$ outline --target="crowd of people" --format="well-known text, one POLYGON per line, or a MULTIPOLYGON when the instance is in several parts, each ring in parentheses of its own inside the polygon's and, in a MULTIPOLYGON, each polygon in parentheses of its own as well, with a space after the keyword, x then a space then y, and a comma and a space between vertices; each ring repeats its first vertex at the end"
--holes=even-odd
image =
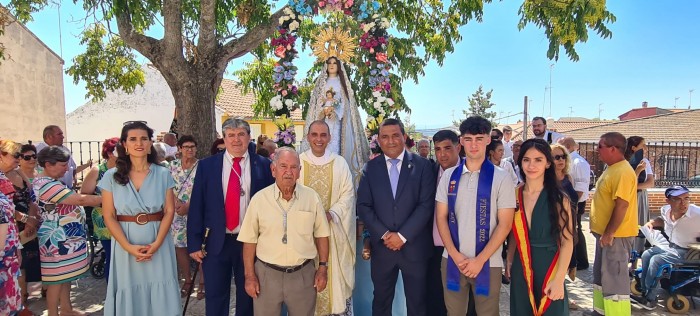
MULTIPOLYGON (((103 141, 99 166, 88 163, 78 166, 63 143, 63 133, 58 126, 47 126, 43 132, 44 142, 34 145, 0 139, 0 264, 0 315, 33 315, 27 308, 28 282, 42 282, 50 315, 83 315, 70 304, 71 282, 85 276, 89 266, 86 233, 89 228, 105 250, 107 290, 104 305, 104 315, 182 315, 181 299, 196 291, 196 299, 205 300, 206 315, 229 315, 231 282, 235 282, 235 315, 499 315, 501 285, 510 285, 510 315, 568 315, 570 309, 582 308, 569 298, 565 282, 590 265, 581 223, 589 197, 591 168, 573 138, 548 130, 545 118, 535 117, 531 123, 535 138, 514 141, 512 128, 494 129, 489 121, 476 115, 460 123, 459 133, 448 129, 437 132, 430 141, 418 140, 415 153, 407 147, 407 134, 401 121, 389 118, 382 121, 377 137, 382 154, 352 161, 328 145, 340 139, 323 119, 310 121, 305 131, 303 151, 278 146, 264 136, 252 139, 250 125, 242 119, 227 119, 222 125, 222 137, 211 143, 209 157, 196 157, 201 141, 187 135, 165 134, 162 143, 154 143, 154 131, 143 121, 126 121, 119 136, 103 141), (78 191, 75 186, 77 173, 87 171, 78 191), (360 171, 353 167, 359 161, 366 161, 360 171), (94 227, 86 227, 86 216, 90 216, 94 227)), ((645 156, 644 138, 611 132, 601 135, 596 151, 606 168, 595 185, 590 208, 590 230, 595 239, 593 315, 631 315, 631 301, 646 309, 655 309, 658 284, 653 277, 663 263, 679 262, 700 235, 700 208, 690 203, 690 189, 676 185, 665 190, 667 202, 658 218, 650 219, 646 190, 654 187, 654 171, 645 156), (664 227, 670 241, 668 247, 656 246, 645 250, 637 239, 640 227, 664 227), (629 257, 633 250, 642 253, 642 296, 630 296, 629 257)))

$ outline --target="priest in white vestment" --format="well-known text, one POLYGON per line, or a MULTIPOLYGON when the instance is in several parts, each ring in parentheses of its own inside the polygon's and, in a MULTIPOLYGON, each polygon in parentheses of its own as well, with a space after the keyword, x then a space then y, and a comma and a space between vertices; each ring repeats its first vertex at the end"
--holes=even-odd
POLYGON ((324 291, 318 293, 315 315, 352 315, 352 305, 351 298, 355 282, 356 234, 356 224, 355 195, 351 172, 347 162, 343 157, 329 150, 328 146, 332 138, 328 124, 322 120, 311 122, 306 136, 310 149, 300 155, 302 166, 299 181, 317 192, 326 210, 327 218, 331 227, 329 259, 328 266, 328 285, 324 291))

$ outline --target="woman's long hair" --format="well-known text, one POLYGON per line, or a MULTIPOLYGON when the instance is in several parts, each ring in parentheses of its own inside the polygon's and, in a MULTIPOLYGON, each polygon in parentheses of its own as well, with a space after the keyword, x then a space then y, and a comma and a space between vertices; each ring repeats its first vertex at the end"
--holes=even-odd
POLYGON ((566 195, 563 191, 560 183, 557 178, 552 154, 550 146, 547 142, 542 139, 529 139, 522 144, 517 163, 520 168, 520 173, 524 182, 528 182, 522 164, 523 156, 531 149, 537 150, 545 156, 550 167, 545 169, 544 178, 544 185, 543 190, 548 193, 549 215, 551 226, 550 233, 560 247, 560 238, 568 239, 559 223, 560 219, 564 222, 563 228, 574 237, 573 232, 569 224, 571 220, 571 215, 565 211, 563 200, 566 195))
MULTIPOLYGON (((116 163, 116 171, 114 174, 114 178, 117 183, 121 185, 125 185, 129 183, 129 174, 132 167, 132 163, 130 158, 126 152, 125 146, 127 139, 128 132, 132 130, 143 130, 147 132, 149 139, 153 139, 154 131, 142 122, 133 122, 125 125, 122 129, 120 140, 120 144, 116 147, 117 149, 118 157, 116 163)), ((157 154, 155 149, 152 145, 147 156, 147 161, 152 164, 157 164, 157 154)))
POLYGON ((631 147, 634 147, 639 146, 644 140, 644 138, 639 136, 632 136, 628 138, 627 139, 627 143, 626 150, 624 154, 625 159, 629 161, 632 156, 634 152, 631 147))

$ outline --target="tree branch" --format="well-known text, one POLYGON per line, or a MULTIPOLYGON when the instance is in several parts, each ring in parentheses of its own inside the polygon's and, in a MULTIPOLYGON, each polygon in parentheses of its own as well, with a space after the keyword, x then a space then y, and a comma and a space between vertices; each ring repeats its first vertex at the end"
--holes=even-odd
POLYGON ((256 48, 272 35, 277 30, 279 18, 284 15, 283 11, 286 6, 271 15, 268 21, 257 26, 251 29, 244 35, 239 38, 230 41, 221 47, 219 56, 221 56, 217 64, 219 69, 225 69, 229 61, 244 55, 256 48))
POLYGON ((183 48, 182 23, 182 16, 181 12, 182 0, 164 0, 163 3, 162 13, 164 17, 164 35, 163 42, 165 50, 164 51, 167 57, 175 61, 184 63, 183 48))
POLYGON ((198 44, 197 44, 199 51, 206 55, 210 53, 217 47, 216 30, 216 0, 200 0, 201 9, 200 10, 199 33, 198 44))
POLYGON ((161 49, 159 41, 151 37, 139 33, 134 30, 131 20, 131 16, 128 7, 123 7, 125 9, 116 11, 116 19, 120 37, 128 46, 134 48, 145 57, 152 61, 152 62, 157 64, 158 54, 161 49))

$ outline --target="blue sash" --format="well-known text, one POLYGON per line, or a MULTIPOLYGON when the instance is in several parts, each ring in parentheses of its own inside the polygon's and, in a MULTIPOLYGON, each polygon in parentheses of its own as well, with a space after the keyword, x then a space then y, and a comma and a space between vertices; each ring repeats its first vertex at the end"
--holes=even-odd
MULTIPOLYGON (((490 228, 491 191, 495 166, 487 159, 485 159, 480 170, 477 192, 477 203, 476 208, 477 212, 476 231, 476 244, 475 253, 478 254, 484 249, 489 240, 490 228)), ((459 182, 464 167, 465 161, 462 159, 459 164, 453 172, 450 179, 448 190, 448 223, 450 230, 450 235, 455 246, 459 251, 459 237, 455 209, 457 194, 459 186, 459 182)), ((448 256, 446 276, 447 289, 453 291, 459 291, 460 287, 459 281, 461 272, 452 258, 448 256)), ((487 260, 476 278, 476 295, 488 296, 489 292, 489 260, 487 260)))

